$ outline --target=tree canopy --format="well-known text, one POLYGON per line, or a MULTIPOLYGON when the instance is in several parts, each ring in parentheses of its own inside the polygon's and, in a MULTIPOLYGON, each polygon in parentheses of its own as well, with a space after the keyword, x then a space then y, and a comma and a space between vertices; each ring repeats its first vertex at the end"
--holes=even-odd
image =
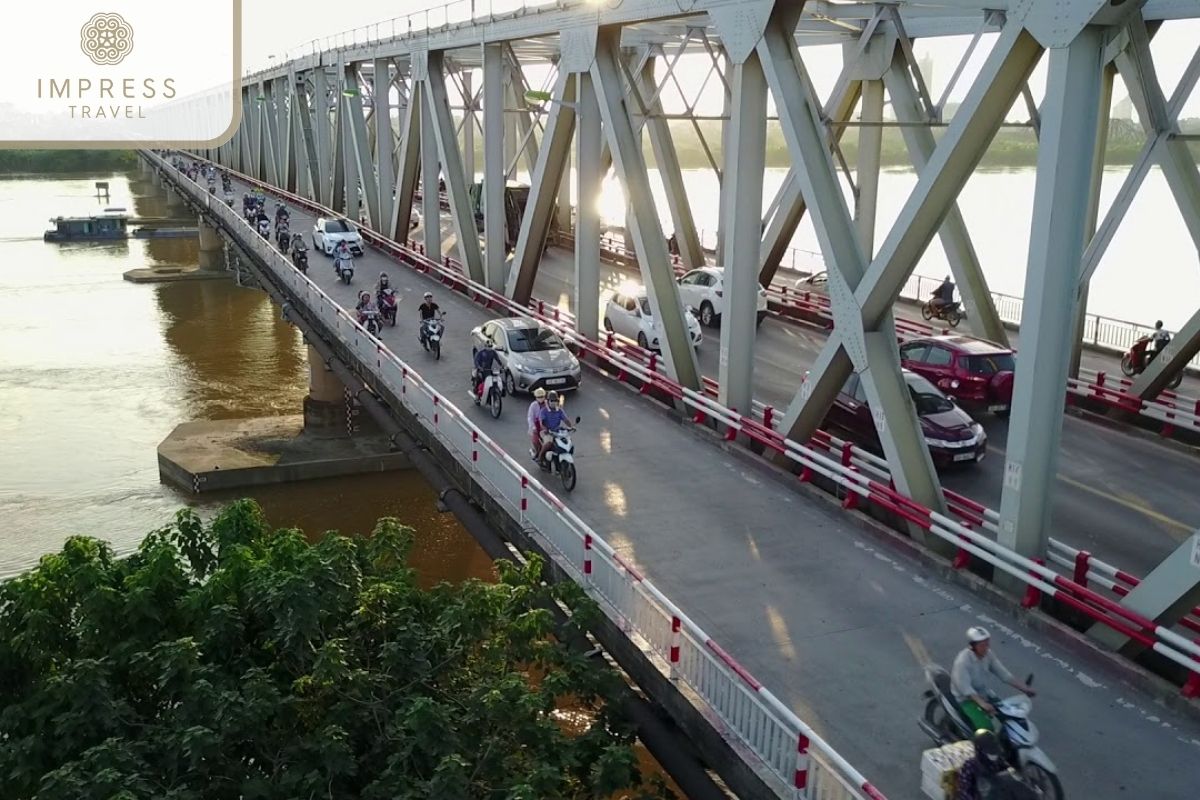
POLYGON ((386 517, 369 537, 353 538, 330 532, 314 545, 297 529, 271 530, 257 504, 239 500, 205 525, 192 510, 179 511, 174 524, 149 534, 133 554, 119 559, 100 539, 75 536, 31 571, 0 585, 0 779, 5 797, 197 800, 204 798, 524 799, 670 796, 660 781, 645 783, 635 761, 633 729, 621 713, 626 689, 617 673, 559 643, 546 601, 564 601, 574 610, 571 625, 583 625, 597 610, 574 585, 543 586, 540 561, 498 563, 499 580, 420 588, 407 561, 414 531, 386 517), (591 717, 584 729, 568 729, 554 712, 566 703, 591 717))

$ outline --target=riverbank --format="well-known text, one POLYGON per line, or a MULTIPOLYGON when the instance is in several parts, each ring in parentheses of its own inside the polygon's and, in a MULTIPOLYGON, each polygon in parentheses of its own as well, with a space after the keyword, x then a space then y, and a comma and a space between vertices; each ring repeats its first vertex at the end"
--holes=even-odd
POLYGON ((9 175, 26 173, 53 174, 123 171, 137 167, 135 152, 131 150, 0 150, 0 174, 9 175))

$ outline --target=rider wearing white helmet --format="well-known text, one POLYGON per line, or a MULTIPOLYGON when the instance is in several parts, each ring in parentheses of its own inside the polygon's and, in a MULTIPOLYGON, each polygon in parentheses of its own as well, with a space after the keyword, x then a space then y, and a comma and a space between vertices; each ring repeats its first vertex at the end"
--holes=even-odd
POLYGON ((972 729, 994 730, 995 726, 992 715, 995 709, 989 701, 988 674, 994 675, 1014 688, 1030 696, 1034 694, 1032 688, 1016 679, 990 649, 991 636, 986 629, 976 626, 968 629, 967 634, 968 646, 961 651, 954 660, 951 672, 951 688, 955 699, 971 724, 972 729))

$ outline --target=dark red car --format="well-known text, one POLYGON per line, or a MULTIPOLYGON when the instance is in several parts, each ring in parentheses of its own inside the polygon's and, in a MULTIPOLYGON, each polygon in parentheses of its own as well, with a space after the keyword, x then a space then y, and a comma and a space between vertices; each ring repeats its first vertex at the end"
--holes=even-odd
MULTIPOLYGON (((963 463, 976 463, 986 456, 987 436, 982 427, 920 375, 905 370, 903 374, 916 408, 923 435, 935 466, 940 468, 963 463)), ((826 416, 826 427, 837 433, 843 433, 860 445, 876 453, 882 453, 874 418, 859 376, 852 373, 826 416)))
POLYGON ((1002 417, 1007 417, 1011 407, 1015 366, 1013 350, 994 343, 962 335, 949 335, 913 339, 899 346, 902 366, 923 376, 948 395, 965 406, 992 412, 1002 417))

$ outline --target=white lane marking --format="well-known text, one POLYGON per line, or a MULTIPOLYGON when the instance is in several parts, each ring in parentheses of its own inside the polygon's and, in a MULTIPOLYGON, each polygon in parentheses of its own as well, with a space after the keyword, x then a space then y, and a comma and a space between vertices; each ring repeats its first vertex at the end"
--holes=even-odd
MULTIPOLYGON (((1111 689, 1107 685, 1100 682, 1075 667, 1065 660, 1052 654, 1007 625, 982 612, 977 613, 968 604, 963 604, 949 591, 912 572, 895 559, 860 541, 855 541, 854 546, 881 561, 890 563, 895 571, 908 573, 913 581, 939 597, 956 605, 961 612, 974 616, 979 622, 1001 631, 1010 638, 1071 675, 1083 686, 1093 691, 1111 689)), ((1119 695, 1112 698, 1115 704, 1128 711, 1135 713, 1145 721, 1171 732, 1179 742, 1200 749, 1200 738, 1192 737, 1137 704, 1119 695)))

